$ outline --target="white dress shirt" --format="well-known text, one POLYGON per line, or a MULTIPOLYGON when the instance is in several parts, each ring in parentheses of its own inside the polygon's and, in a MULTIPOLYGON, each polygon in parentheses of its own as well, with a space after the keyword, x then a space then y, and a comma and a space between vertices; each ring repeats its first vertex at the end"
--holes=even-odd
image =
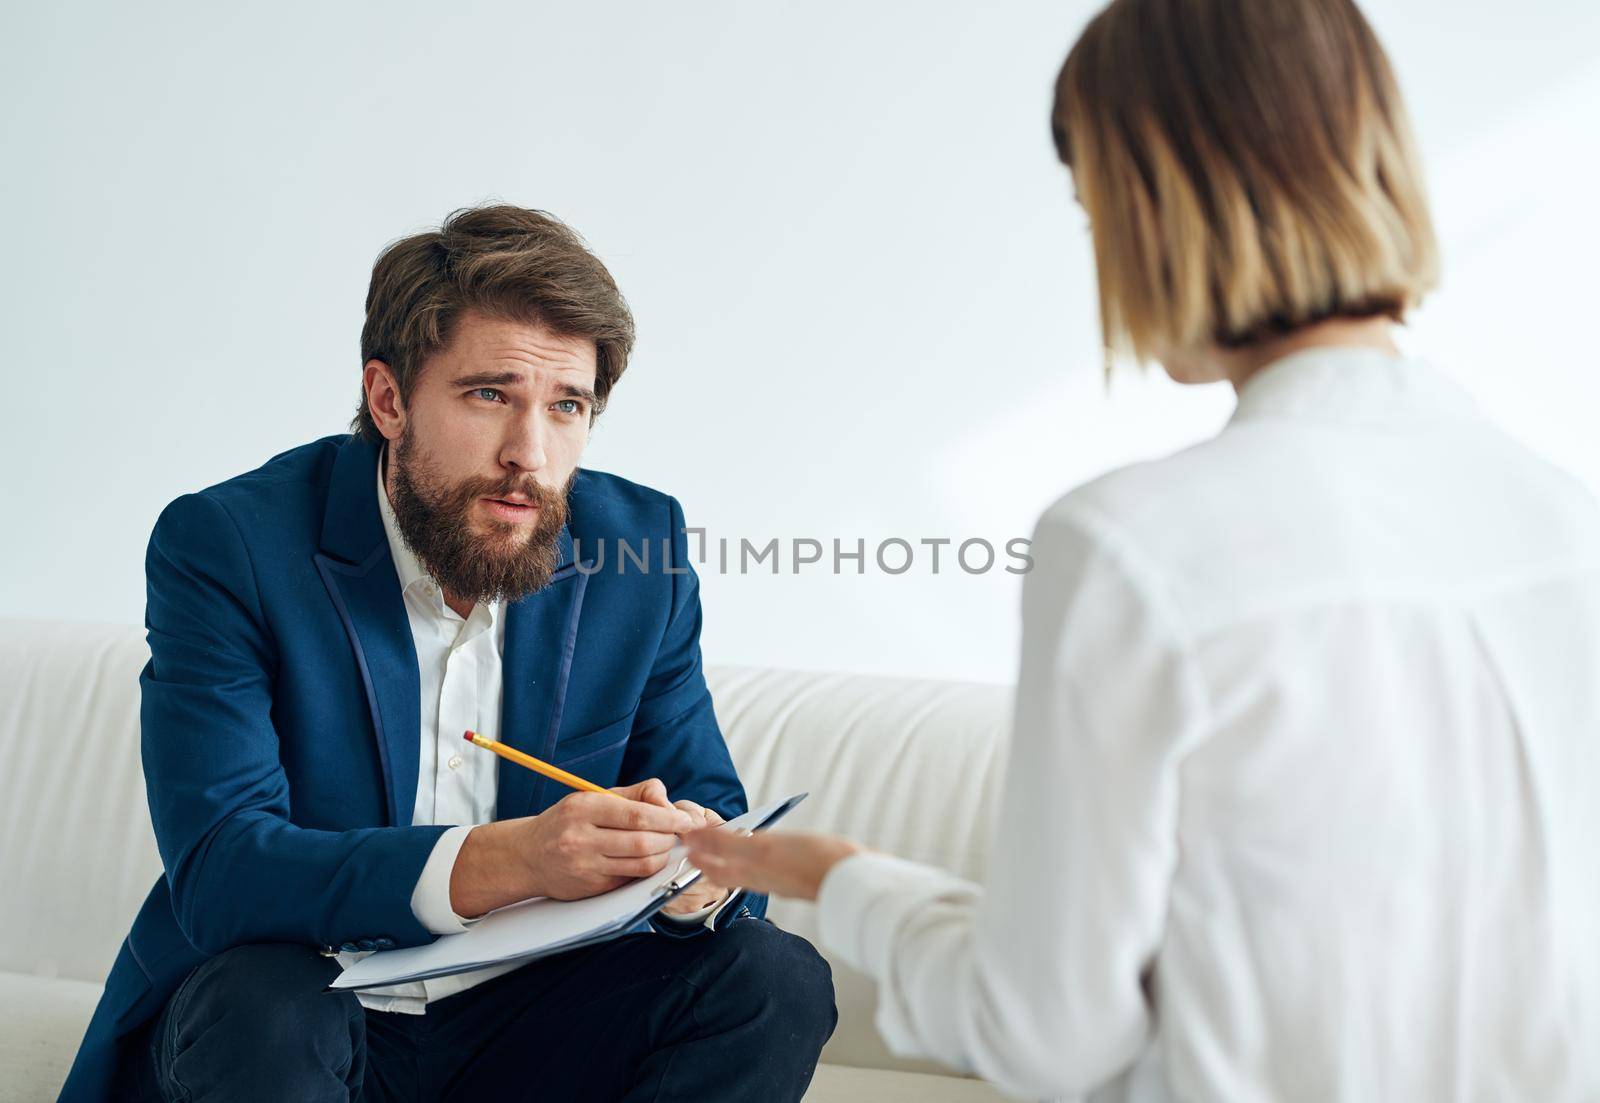
MULTIPOLYGON (((503 695, 502 666, 505 624, 504 602, 477 602, 465 620, 445 603, 443 593, 401 537, 383 479, 388 454, 385 446, 378 462, 376 488, 382 521, 401 588, 417 656, 420 691, 420 755, 413 824, 458 824, 440 837, 422 871, 410 901, 416 918, 430 931, 440 935, 462 933, 475 921, 458 916, 450 905, 450 878, 456 858, 471 828, 495 820, 498 757, 462 739, 468 729, 498 740, 503 695)), ((360 1003, 368 1009, 423 1014, 428 1004, 517 968, 521 962, 510 962, 464 973, 358 992, 360 1003)), ((718 905, 666 918, 675 923, 713 925, 731 896, 718 905)), ((339 954, 341 962, 358 961, 365 953, 339 954)))
POLYGON ((1066 495, 1039 520, 1024 588, 1022 653, 1007 781, 983 886, 888 856, 864 853, 835 866, 818 900, 823 943, 880 982, 879 1026, 895 1051, 953 1062, 1025 1097, 1092 1093, 1096 1100, 1566 1101, 1600 1099, 1600 513, 1588 491, 1491 427, 1464 394, 1429 366, 1366 349, 1306 349, 1276 361, 1247 382, 1221 435, 1172 457, 1115 472, 1066 495))

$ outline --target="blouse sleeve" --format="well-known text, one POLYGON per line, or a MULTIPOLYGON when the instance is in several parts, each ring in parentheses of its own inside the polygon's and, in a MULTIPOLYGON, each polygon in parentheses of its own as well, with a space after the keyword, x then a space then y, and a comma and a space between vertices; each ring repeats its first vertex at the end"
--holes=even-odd
POLYGON ((983 886, 885 855, 863 853, 838 864, 825 880, 818 900, 823 943, 879 983, 878 1026, 893 1050, 904 1056, 927 1056, 973 1072, 1018 1095, 1076 1094, 1104 1083, 1135 1061, 1151 1030, 1144 983, 1160 940, 1175 861, 1179 758, 1204 726, 1204 697, 1184 633, 1157 575, 1106 519, 1070 496, 1041 518, 1031 547, 1035 565, 1023 587, 1023 641, 1009 761, 983 886))

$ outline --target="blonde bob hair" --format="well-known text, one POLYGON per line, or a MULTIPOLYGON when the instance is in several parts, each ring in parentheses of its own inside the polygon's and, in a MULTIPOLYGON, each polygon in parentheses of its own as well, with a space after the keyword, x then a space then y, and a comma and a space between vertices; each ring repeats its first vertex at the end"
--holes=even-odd
POLYGON ((1437 246, 1410 126, 1386 57, 1366 20, 1350 0, 1114 0, 1091 21, 1071 50, 1057 80, 1053 117, 1054 140, 1089 217, 1098 278, 1101 322, 1106 347, 1147 361, 1169 351, 1219 345, 1233 349, 1331 317, 1405 316, 1437 282, 1437 246))

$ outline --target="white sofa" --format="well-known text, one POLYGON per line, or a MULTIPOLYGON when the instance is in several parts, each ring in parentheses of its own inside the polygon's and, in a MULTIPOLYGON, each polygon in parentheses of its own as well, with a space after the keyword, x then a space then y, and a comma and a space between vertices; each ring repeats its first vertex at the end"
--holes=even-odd
MULTIPOLYGON (((0 1101, 53 1099, 63 1081, 112 959, 151 881, 160 874, 140 771, 137 676, 148 656, 142 628, 0 619, 0 820, 4 840, 0 876, 0 1101)), ((707 672, 719 718, 752 801, 806 789, 813 795, 785 823, 791 828, 841 832, 878 848, 975 876, 979 869, 999 782, 1011 694, 1003 686, 722 667, 707 672)), ((807 1098, 814 1101, 867 1100, 877 1103, 997 1100, 994 1089, 928 1065, 891 1057, 872 1026, 875 995, 868 981, 834 961, 840 1020, 807 1098)), ((815 937, 812 906, 774 900, 769 916, 787 929, 815 937)))

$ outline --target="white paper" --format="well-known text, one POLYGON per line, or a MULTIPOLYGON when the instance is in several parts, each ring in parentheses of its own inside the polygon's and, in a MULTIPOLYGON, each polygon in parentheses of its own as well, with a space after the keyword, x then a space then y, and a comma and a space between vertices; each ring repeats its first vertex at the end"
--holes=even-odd
MULTIPOLYGON (((441 937, 427 945, 372 953, 351 964, 329 986, 334 989, 369 988, 453 974, 506 961, 541 957, 619 934, 666 901, 662 888, 670 882, 685 888, 701 875, 685 862, 686 848, 680 845, 671 850, 662 872, 592 898, 570 901, 537 898, 510 905, 486 914, 465 932, 441 937)), ((725 830, 753 830, 774 821, 802 798, 804 794, 757 807, 720 827, 725 830)))

